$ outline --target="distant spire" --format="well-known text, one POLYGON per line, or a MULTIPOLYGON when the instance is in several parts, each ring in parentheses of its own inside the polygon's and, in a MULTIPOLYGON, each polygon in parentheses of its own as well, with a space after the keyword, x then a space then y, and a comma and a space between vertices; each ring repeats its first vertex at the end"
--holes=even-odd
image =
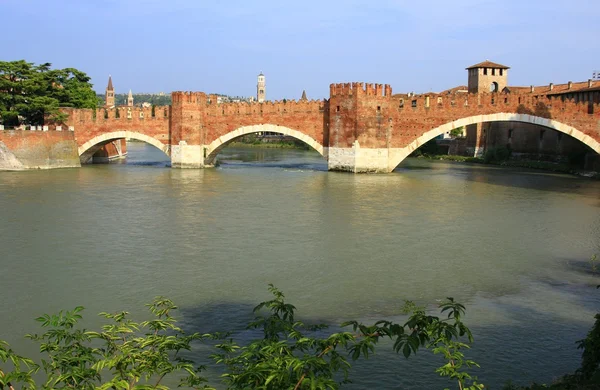
POLYGON ((114 90, 112 80, 111 75, 109 75, 108 86, 107 85, 107 90, 112 90, 110 91, 114 90))
POLYGON ((130 88, 127 100, 127 105, 131 107, 132 106, 133 106, 134 99, 132 93, 131 89, 130 88))
POLYGON ((308 100, 306 95, 306 91, 304 90, 303 90, 301 98, 302 101, 304 101, 308 100))

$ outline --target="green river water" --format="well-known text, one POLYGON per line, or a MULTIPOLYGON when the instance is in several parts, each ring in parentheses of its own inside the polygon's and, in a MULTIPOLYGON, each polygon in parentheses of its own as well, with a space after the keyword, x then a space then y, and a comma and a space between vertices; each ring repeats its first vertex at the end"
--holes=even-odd
MULTIPOLYGON (((52 171, 0 172, 0 273, 1 277, 0 338, 8 341, 19 353, 33 355, 38 347, 22 335, 40 330, 33 319, 41 314, 85 305, 85 327, 98 325, 97 312, 127 310, 139 318, 145 313, 143 305, 159 294, 168 296, 180 306, 181 325, 188 331, 236 330, 240 336, 255 304, 269 298, 267 283, 275 283, 297 307, 300 319, 338 324, 349 319, 372 321, 384 318, 402 321, 399 310, 406 298, 433 309, 441 298, 451 296, 468 306, 466 321, 476 337, 469 355, 483 367, 474 371, 482 382, 497 390, 510 378, 516 383, 548 382, 578 367, 580 354, 574 343, 585 335, 600 307, 599 277, 590 272, 589 256, 600 253, 600 181, 528 170, 409 159, 391 174, 361 175, 327 172, 325 161, 315 152, 283 149, 227 148, 220 155, 221 165, 215 169, 185 170, 167 168, 168 158, 149 145, 130 142, 128 162, 52 171)), ((373 358, 353 365, 350 389, 438 389, 455 386, 434 374, 442 359, 424 351, 408 361, 390 352, 391 345, 383 343, 373 358)), ((209 374, 214 381, 219 371, 209 364, 209 374)))

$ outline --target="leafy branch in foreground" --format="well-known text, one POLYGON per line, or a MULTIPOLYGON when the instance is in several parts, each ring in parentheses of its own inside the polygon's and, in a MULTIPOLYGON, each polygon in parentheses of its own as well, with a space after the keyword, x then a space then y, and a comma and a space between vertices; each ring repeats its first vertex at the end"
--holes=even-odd
POLYGON ((442 313, 447 313, 447 318, 440 318, 436 316, 427 315, 424 308, 416 306, 410 301, 406 301, 402 312, 411 315, 403 326, 386 320, 380 321, 371 326, 365 326, 354 321, 348 322, 341 326, 351 325, 355 331, 359 331, 361 338, 357 338, 356 344, 350 348, 354 360, 358 359, 362 353, 366 358, 369 352, 373 352, 374 346, 380 337, 388 337, 394 341, 393 346, 394 351, 398 353, 402 352, 405 358, 417 352, 419 348, 431 349, 433 353, 443 355, 446 360, 445 364, 436 370, 440 375, 457 381, 459 389, 467 389, 471 390, 484 389, 484 385, 476 383, 476 377, 472 377, 464 368, 479 367, 474 361, 465 359, 461 349, 469 349, 469 344, 458 340, 465 337, 469 343, 473 341, 472 333, 462 321, 462 317, 465 311, 465 307, 451 298, 448 298, 439 305, 442 313))
POLYGON ((442 313, 447 313, 447 318, 443 319, 425 314, 424 310, 409 303, 410 317, 403 326, 389 321, 379 321, 370 327, 354 321, 343 323, 342 327, 352 326, 353 332, 340 332, 327 335, 324 331, 328 326, 322 324, 309 326, 295 319, 295 306, 285 302, 284 294, 271 284, 269 289, 274 299, 258 304, 254 309, 255 319, 247 328, 262 330, 262 338, 251 342, 245 346, 240 346, 232 338, 216 346, 222 352, 213 356, 216 362, 227 366, 227 372, 223 375, 230 389, 336 389, 349 381, 350 364, 345 356, 350 356, 352 360, 367 358, 375 352, 375 347, 382 336, 394 340, 393 348, 397 352, 402 351, 406 359, 421 347, 443 355, 448 362, 436 371, 441 375, 457 381, 460 389, 482 389, 483 385, 479 384, 465 371, 465 367, 478 366, 475 362, 465 359, 461 349, 468 348, 468 344, 458 341, 462 336, 472 341, 471 332, 461 320, 465 307, 450 298, 440 305, 442 313), (267 315, 259 315, 263 309, 267 311, 267 315))
MULTIPOLYGON (((99 314, 108 322, 97 332, 78 328, 83 307, 51 315, 45 315, 36 319, 46 331, 42 334, 26 335, 40 344, 40 350, 45 357, 40 365, 46 376, 41 388, 48 389, 116 390, 169 389, 166 384, 179 380, 179 387, 198 389, 210 389, 201 373, 204 368, 181 356, 182 351, 190 351, 192 342, 218 338, 217 353, 211 356, 216 363, 224 365, 226 369, 222 377, 229 389, 294 389, 337 389, 349 381, 350 360, 366 359, 375 352, 375 348, 381 338, 392 339, 394 351, 408 357, 420 348, 429 349, 445 358, 446 363, 436 370, 440 375, 456 381, 460 389, 483 389, 466 370, 478 364, 465 358, 463 352, 472 340, 471 332, 462 321, 465 307, 448 297, 440 306, 444 318, 428 315, 423 309, 407 301, 404 314, 410 315, 403 325, 384 320, 368 326, 353 320, 341 325, 352 330, 329 333, 325 324, 310 325, 296 319, 296 307, 286 302, 284 294, 271 284, 269 290, 273 297, 254 308, 255 319, 247 326, 261 336, 242 346, 228 335, 224 337, 219 334, 186 334, 177 324, 172 312, 178 308, 169 299, 158 297, 148 307, 153 319, 135 323, 126 312, 99 314)), ((0 389, 14 390, 12 382, 35 388, 32 377, 41 368, 31 360, 16 355, 5 342, 0 342, 0 363, 5 363, 10 369, 0 370, 0 389)))
POLYGON ((339 348, 347 346, 354 337, 350 332, 335 333, 321 338, 321 331, 328 326, 322 324, 310 326, 294 319, 296 307, 285 302, 283 293, 270 284, 269 289, 274 298, 261 303, 254 308, 255 320, 248 325, 248 329, 261 329, 264 337, 245 346, 240 346, 232 338, 215 346, 222 352, 212 356, 216 362, 227 366, 227 372, 223 376, 230 389, 247 389, 251 388, 268 389, 299 389, 304 388, 327 389, 336 389, 338 385, 333 376, 340 370, 344 378, 343 382, 347 379, 350 366, 345 357, 340 353, 339 348), (258 315, 262 309, 267 309, 270 315, 264 316, 258 315))
POLYGON ((0 362, 5 363, 9 362, 13 368, 10 372, 5 372, 0 368, 0 390, 8 389, 13 390, 15 389, 13 384, 27 384, 32 387, 36 386, 31 375, 35 374, 40 367, 30 359, 16 354, 5 341, 0 340, 0 362))
POLYGON ((167 375, 178 373, 186 375, 180 380, 180 386, 187 386, 191 388, 210 388, 202 384, 207 380, 198 374, 205 368, 201 366, 195 366, 193 361, 182 357, 178 354, 183 350, 190 351, 192 342, 196 340, 202 340, 210 336, 196 333, 187 336, 183 330, 175 325, 176 321, 171 312, 177 308, 171 300, 161 297, 157 297, 152 304, 147 305, 155 318, 151 320, 138 323, 129 320, 127 311, 115 314, 101 313, 100 315, 114 322, 103 327, 103 332, 97 333, 92 333, 94 337, 102 339, 105 343, 101 351, 102 358, 95 363, 93 367, 98 373, 108 369, 113 377, 98 388, 101 389, 134 389, 138 383, 143 383, 142 388, 163 389, 169 389, 161 383, 167 375), (139 335, 140 330, 145 330, 144 336, 139 335))
POLYGON ((71 311, 61 312, 56 315, 45 315, 37 319, 47 331, 40 335, 26 335, 31 339, 40 343, 40 351, 49 357, 41 362, 47 378, 42 388, 53 389, 111 389, 118 390, 141 389, 169 389, 162 383, 164 378, 172 374, 181 377, 179 385, 194 389, 211 388, 205 385, 206 379, 199 375, 204 367, 195 365, 192 361, 179 356, 180 351, 190 351, 192 341, 205 339, 208 335, 195 334, 187 335, 177 326, 171 312, 177 308, 170 300, 158 296, 152 304, 147 305, 154 318, 148 321, 136 322, 130 320, 127 311, 114 314, 100 313, 111 322, 103 326, 101 332, 88 331, 74 328, 81 319, 82 306, 71 311), (103 375, 111 378, 105 381, 103 375))

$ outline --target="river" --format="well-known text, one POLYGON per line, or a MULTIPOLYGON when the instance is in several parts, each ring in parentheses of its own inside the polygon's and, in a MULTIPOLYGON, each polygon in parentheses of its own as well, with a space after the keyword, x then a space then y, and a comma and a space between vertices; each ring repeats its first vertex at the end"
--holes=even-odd
MULTIPOLYGON (((148 144, 130 143, 127 162, 60 170, 17 172, 0 172, 0 267, 2 291, 0 336, 22 354, 33 354, 37 347, 22 335, 40 330, 33 318, 45 313, 85 306, 85 326, 98 325, 97 312, 127 310, 139 318, 144 312, 143 305, 159 294, 170 297, 180 306, 181 325, 188 331, 241 330, 256 303, 269 298, 267 283, 275 283, 297 307, 300 319, 338 324, 351 318, 367 322, 384 318, 402 320, 399 310, 406 298, 433 310, 441 298, 451 296, 468 306, 466 320, 476 339, 468 355, 482 365, 472 372, 484 383, 497 390, 510 378, 516 383, 548 382, 579 367, 580 355, 574 343, 586 335, 600 306, 600 277, 591 273, 590 255, 600 252, 600 181, 530 170, 408 159, 391 174, 356 175, 326 171, 326 162, 315 152, 283 149, 227 148, 220 155, 221 165, 214 169, 184 170, 167 168, 168 158, 148 144)), ((425 389, 455 385, 439 378, 433 370, 443 362, 425 351, 406 361, 403 357, 389 352, 390 346, 384 343, 373 358, 353 365, 350 389, 425 389)))

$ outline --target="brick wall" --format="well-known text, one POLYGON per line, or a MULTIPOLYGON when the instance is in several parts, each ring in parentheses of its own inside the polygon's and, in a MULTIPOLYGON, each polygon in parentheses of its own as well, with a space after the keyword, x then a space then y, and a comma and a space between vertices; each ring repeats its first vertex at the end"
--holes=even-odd
POLYGON ((54 131, 2 130, 0 133, 0 143, 3 147, 3 158, 0 158, 0 169, 13 169, 11 168, 32 169, 38 168, 40 169, 74 167, 80 167, 78 154, 73 132, 69 131, 54 131), (11 167, 9 160, 11 159, 19 162, 18 167, 11 167))

